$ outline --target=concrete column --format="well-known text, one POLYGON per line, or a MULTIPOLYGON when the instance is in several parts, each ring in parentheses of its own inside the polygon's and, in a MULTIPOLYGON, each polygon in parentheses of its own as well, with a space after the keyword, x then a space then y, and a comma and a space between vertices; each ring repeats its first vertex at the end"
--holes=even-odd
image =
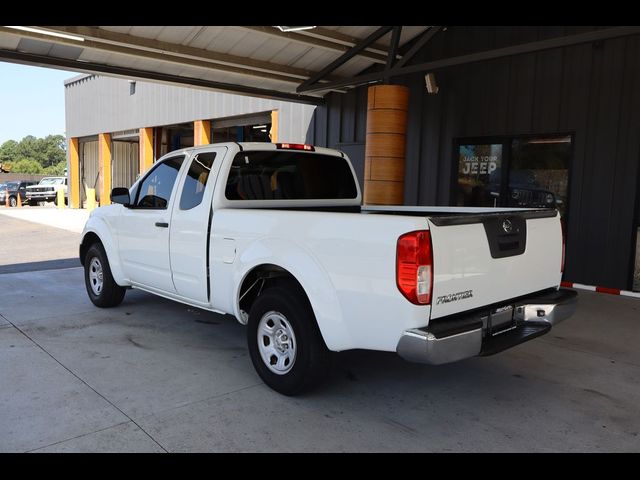
POLYGON ((279 125, 279 110, 271 110, 271 119, 270 138, 272 143, 278 143, 279 125))
POLYGON ((140 128, 139 135, 139 173, 142 174, 148 170, 153 164, 154 159, 153 142, 153 130, 152 126, 147 128, 140 128))
POLYGON ((68 143, 69 161, 69 183, 68 187, 69 191, 69 203, 71 208, 81 208, 80 201, 80 179, 79 156, 79 143, 78 138, 70 138, 68 143))
POLYGON ((364 204, 379 204, 402 205, 404 200, 405 149, 409 88, 399 85, 377 85, 368 88, 368 103, 365 152, 364 204))
POLYGON ((111 137, 109 133, 101 133, 98 137, 98 150, 100 197, 100 206, 103 206, 111 204, 110 196, 111 190, 111 137))
POLYGON ((194 146, 207 145, 211 143, 211 120, 195 120, 194 123, 194 146))

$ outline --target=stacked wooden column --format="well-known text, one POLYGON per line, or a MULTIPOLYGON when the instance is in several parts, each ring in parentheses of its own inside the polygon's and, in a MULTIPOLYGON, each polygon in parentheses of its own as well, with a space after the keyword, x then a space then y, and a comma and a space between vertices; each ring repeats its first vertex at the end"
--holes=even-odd
POLYGON ((380 204, 399 205, 403 204, 404 196, 405 154, 407 118, 409 91, 407 87, 399 85, 378 85, 369 87, 368 94, 367 127, 366 135, 364 185, 364 204, 380 204))

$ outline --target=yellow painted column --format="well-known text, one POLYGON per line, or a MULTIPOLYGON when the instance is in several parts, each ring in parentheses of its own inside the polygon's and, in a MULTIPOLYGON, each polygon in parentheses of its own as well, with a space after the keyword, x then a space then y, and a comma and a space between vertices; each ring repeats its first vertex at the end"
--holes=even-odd
POLYGON ((279 125, 279 110, 271 110, 271 126, 269 135, 272 143, 278 143, 279 125))
POLYGON ((194 123, 194 146, 207 145, 211 143, 211 120, 195 120, 194 123))
POLYGON ((149 127, 145 128, 140 128, 139 133, 139 173, 142 174, 148 170, 153 164, 154 159, 153 144, 153 127, 149 127))
POLYGON ((366 132, 364 182, 364 204, 377 204, 400 205, 404 202, 405 151, 409 89, 401 85, 376 85, 368 88, 368 100, 366 132))
POLYGON ((111 137, 109 133, 100 133, 98 140, 98 155, 100 186, 100 205, 103 206, 111 204, 110 196, 111 190, 111 137))
POLYGON ((79 143, 78 138, 70 138, 68 143, 69 161, 69 200, 71 208, 81 208, 80 201, 80 180, 79 157, 79 143))

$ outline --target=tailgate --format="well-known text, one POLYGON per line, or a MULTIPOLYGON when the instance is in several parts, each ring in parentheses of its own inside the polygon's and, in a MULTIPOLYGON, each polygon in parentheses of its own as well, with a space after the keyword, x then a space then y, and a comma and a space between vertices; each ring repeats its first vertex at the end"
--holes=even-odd
POLYGON ((554 210, 533 210, 469 215, 429 217, 433 254, 434 282, 433 288, 431 318, 437 318, 496 303, 559 285, 561 280, 562 236, 559 214, 554 210))

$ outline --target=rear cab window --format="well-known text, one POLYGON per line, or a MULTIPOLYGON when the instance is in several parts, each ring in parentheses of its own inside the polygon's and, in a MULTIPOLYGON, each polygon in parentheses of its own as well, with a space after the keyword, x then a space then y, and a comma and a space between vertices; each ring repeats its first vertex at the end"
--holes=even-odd
POLYGON ((340 157, 316 153, 277 150, 275 151, 251 151, 239 152, 233 160, 225 188, 225 195, 228 200, 301 200, 324 199, 357 199, 357 190, 354 177, 347 161, 340 157))

